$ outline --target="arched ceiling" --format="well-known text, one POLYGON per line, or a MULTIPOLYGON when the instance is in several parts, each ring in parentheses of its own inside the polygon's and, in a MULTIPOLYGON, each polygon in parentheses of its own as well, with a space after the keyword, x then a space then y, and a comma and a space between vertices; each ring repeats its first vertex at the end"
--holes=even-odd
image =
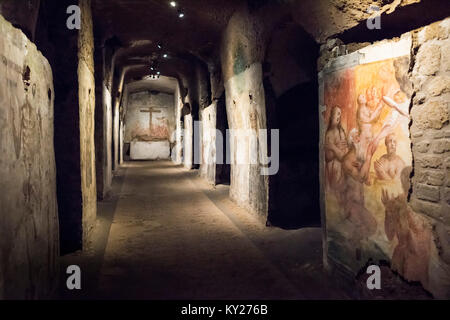
POLYGON ((148 90, 153 90, 170 94, 174 94, 176 90, 178 83, 176 79, 171 77, 162 76, 158 79, 152 80, 142 80, 128 83, 127 85, 128 93, 133 93, 148 90))
MULTIPOLYGON (((289 21, 293 22, 305 30, 307 35, 319 43, 323 43, 330 37, 347 32, 348 41, 352 42, 356 35, 348 29, 354 29, 357 34, 367 35, 364 20, 371 16, 366 10, 372 5, 378 5, 388 26, 389 17, 394 11, 410 12, 399 8, 408 7, 415 12, 428 9, 427 3, 433 2, 438 9, 445 12, 442 8, 449 0, 400 0, 396 1, 374 0, 207 0, 173 0, 178 4, 174 9, 170 4, 171 0, 92 0, 95 31, 99 43, 104 44, 106 40, 114 45, 116 50, 114 56, 116 76, 129 66, 141 65, 142 66, 128 70, 124 84, 138 80, 151 73, 150 66, 156 62, 158 70, 161 74, 179 79, 191 77, 193 71, 192 66, 203 62, 210 67, 211 62, 219 63, 221 39, 228 22, 233 13, 245 6, 252 12, 257 11, 267 30, 261 30, 260 33, 270 33, 277 24, 289 21), (185 17, 179 18, 179 10, 183 11, 185 17), (361 26, 364 30, 360 30, 355 26, 361 26), (162 57, 167 53, 167 58, 162 57)), ((406 26, 405 22, 409 17, 405 17, 396 23, 406 26)), ((381 32, 387 32, 384 27, 381 32)))
POLYGON ((221 34, 226 25, 229 18, 240 4, 245 3, 247 0, 176 0, 177 5, 174 9, 168 0, 93 0, 93 8, 94 20, 98 35, 102 38, 102 42, 112 38, 120 45, 120 49, 116 52, 116 67, 120 69, 127 65, 144 63, 150 65, 152 61, 161 60, 162 54, 167 54, 171 57, 179 57, 188 53, 203 60, 214 52, 220 42, 221 34), (186 15, 179 19, 179 9, 186 15))
POLYGON ((93 0, 94 14, 99 18, 95 20, 103 30, 105 37, 116 36, 122 43, 127 45, 140 40, 149 40, 153 42, 163 42, 169 45, 174 43, 179 47, 183 47, 190 51, 195 51, 199 48, 206 46, 210 42, 215 42, 221 31, 236 8, 236 6, 246 1, 238 0, 176 0, 177 8, 170 7, 170 0, 93 0), (185 14, 183 19, 178 18, 178 9, 182 9, 185 14))

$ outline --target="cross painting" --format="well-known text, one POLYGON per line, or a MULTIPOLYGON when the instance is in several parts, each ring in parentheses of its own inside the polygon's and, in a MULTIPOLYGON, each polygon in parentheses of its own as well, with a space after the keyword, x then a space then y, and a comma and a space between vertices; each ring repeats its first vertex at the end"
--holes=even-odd
POLYGON ((148 107, 150 108, 140 109, 140 113, 148 113, 149 115, 148 127, 147 131, 147 135, 143 136, 143 140, 169 140, 168 125, 166 118, 162 115, 162 110, 152 107, 148 107))

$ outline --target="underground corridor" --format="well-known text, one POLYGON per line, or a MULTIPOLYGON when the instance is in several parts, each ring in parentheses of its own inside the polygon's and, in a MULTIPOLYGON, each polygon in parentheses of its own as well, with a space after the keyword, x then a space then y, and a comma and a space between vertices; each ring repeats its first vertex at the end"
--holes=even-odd
POLYGON ((258 217, 249 216, 246 210, 240 208, 228 198, 229 186, 219 185, 214 190, 193 172, 187 171, 169 161, 125 162, 113 184, 114 196, 99 207, 99 233, 95 239, 89 253, 64 256, 64 264, 79 265, 85 273, 87 287, 78 294, 70 293, 67 298, 178 300, 189 299, 275 299, 338 298, 346 295, 339 288, 335 288, 322 278, 320 242, 321 238, 320 229, 314 228, 289 231, 273 228, 267 231, 265 226, 258 217), (301 291, 306 286, 313 290, 301 291), (298 242, 303 249, 298 251, 298 242))
POLYGON ((0 300, 450 300, 450 7, 446 0, 331 0, 327 1, 303 0, 47 0, 2 0, 0 10, 0 300))

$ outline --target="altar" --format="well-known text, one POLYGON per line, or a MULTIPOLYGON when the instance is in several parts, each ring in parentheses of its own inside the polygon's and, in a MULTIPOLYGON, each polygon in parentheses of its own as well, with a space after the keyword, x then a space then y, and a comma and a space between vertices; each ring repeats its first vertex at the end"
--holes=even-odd
POLYGON ((130 154, 131 160, 164 160, 170 158, 170 144, 168 140, 163 141, 132 141, 130 147, 130 154))

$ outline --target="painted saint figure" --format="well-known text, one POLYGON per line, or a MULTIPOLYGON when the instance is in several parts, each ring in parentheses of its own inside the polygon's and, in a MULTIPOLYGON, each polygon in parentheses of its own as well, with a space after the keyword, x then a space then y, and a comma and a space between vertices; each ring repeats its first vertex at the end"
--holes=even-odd
POLYGON ((374 163, 374 166, 377 177, 380 180, 390 180, 399 179, 402 171, 405 166, 405 162, 396 154, 397 140, 394 133, 390 133, 385 139, 385 143, 387 151, 388 152, 384 155, 374 163))
POLYGON ((357 157, 364 161, 365 154, 367 149, 372 142, 373 138, 372 125, 377 121, 384 106, 377 94, 376 90, 370 94, 370 104, 377 107, 374 111, 370 108, 365 94, 360 94, 357 100, 358 104, 357 117, 357 121, 360 133, 361 147, 361 151, 357 157))
POLYGON ((327 185, 330 189, 337 190, 341 185, 343 176, 342 165, 342 161, 348 150, 346 134, 341 124, 341 109, 337 106, 332 108, 329 122, 325 137, 325 154, 327 185))
MULTIPOLYGON (((351 238, 354 245, 359 246, 360 242, 375 233, 377 228, 377 223, 371 212, 365 206, 364 185, 368 180, 370 165, 373 155, 368 148, 363 161, 356 156, 362 149, 360 133, 356 129, 352 129, 349 135, 349 145, 350 149, 343 161, 343 169, 345 176, 345 186, 341 204, 343 208, 345 217, 352 224, 353 230, 351 238)), ((356 259, 360 260, 360 248, 356 247, 356 259)))

